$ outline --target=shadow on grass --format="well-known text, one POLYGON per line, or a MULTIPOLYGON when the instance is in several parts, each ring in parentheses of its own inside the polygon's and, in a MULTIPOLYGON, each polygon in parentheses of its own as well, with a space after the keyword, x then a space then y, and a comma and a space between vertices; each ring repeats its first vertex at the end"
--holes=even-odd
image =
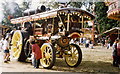
POLYGON ((57 59, 53 68, 51 69, 54 70, 61 71, 65 71, 69 72, 67 71, 72 72, 120 72, 120 68, 119 70, 118 67, 113 67, 111 63, 109 62, 97 61, 99 62, 89 61, 82 61, 80 65, 77 67, 72 68, 68 66, 67 65, 64 60, 58 59, 57 59))
MULTIPOLYGON (((118 67, 113 67, 111 63, 110 62, 96 61, 98 62, 90 61, 82 61, 80 65, 77 67, 72 67, 74 68, 69 67, 66 63, 65 60, 61 59, 59 59, 57 58, 55 63, 51 70, 59 71, 68 72, 120 72, 120 68, 119 70, 118 67)), ((31 64, 31 62, 18 62, 20 63, 27 64, 31 64)))

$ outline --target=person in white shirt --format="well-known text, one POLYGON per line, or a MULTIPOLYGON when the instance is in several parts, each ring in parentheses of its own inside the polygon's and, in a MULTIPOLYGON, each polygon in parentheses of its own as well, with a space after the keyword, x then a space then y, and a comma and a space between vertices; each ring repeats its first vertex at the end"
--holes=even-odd
POLYGON ((0 41, 0 52, 2 50, 3 42, 4 38, 3 37, 0 41))
POLYGON ((5 63, 10 60, 9 57, 10 56, 9 49, 9 45, 8 38, 5 38, 3 42, 3 46, 2 47, 4 51, 5 55, 4 56, 4 61, 5 63))
POLYGON ((85 47, 88 48, 89 46, 90 40, 88 38, 86 41, 85 47))

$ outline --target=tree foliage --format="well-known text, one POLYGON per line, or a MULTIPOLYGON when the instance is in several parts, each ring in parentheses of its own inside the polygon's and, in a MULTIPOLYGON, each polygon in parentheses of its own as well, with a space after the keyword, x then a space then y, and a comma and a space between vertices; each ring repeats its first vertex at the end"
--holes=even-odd
POLYGON ((107 16, 108 6, 106 6, 104 2, 99 2, 95 3, 95 11, 94 9, 96 16, 96 20, 94 21, 98 24, 96 25, 97 27, 100 31, 100 33, 101 33, 114 27, 118 26, 118 21, 116 20, 109 19, 107 16))
MULTIPOLYGON (((4 3, 2 3, 3 10, 4 14, 3 12, 4 17, 1 24, 11 26, 13 26, 13 24, 10 23, 10 19, 13 18, 17 18, 22 16, 23 11, 29 8, 30 2, 23 2, 21 9, 20 6, 15 2, 8 2, 4 1, 4 3)), ((14 26, 15 26, 16 25, 14 25, 14 26)))
POLYGON ((53 7, 51 8, 56 9, 60 7, 60 4, 69 5, 73 7, 82 8, 80 7, 84 4, 81 2, 72 2, 62 3, 53 1, 49 3, 47 3, 48 8, 49 7, 53 7))
POLYGON ((81 8, 83 4, 82 2, 71 2, 70 5, 74 7, 81 8))
POLYGON ((14 17, 15 18, 19 17, 20 15, 21 17, 21 11, 18 4, 14 2, 8 3, 10 2, 6 2, 2 3, 2 4, 4 11, 3 9, 4 14, 3 12, 4 17, 2 21, 2 24, 12 26, 11 22, 10 24, 10 19, 14 17))

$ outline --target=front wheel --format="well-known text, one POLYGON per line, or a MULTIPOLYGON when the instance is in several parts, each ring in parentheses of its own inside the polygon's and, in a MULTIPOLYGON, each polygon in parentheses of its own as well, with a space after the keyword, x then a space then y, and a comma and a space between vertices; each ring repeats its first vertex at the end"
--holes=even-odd
POLYGON ((42 54, 42 58, 40 60, 41 65, 45 68, 48 69, 52 68, 55 62, 56 57, 55 50, 52 45, 51 45, 48 43, 44 43, 41 48, 42 54))
POLYGON ((67 54, 65 54, 65 61, 68 66, 73 67, 77 67, 81 62, 82 58, 82 54, 81 50, 79 46, 75 44, 71 44, 70 43, 69 48, 67 52, 67 54))

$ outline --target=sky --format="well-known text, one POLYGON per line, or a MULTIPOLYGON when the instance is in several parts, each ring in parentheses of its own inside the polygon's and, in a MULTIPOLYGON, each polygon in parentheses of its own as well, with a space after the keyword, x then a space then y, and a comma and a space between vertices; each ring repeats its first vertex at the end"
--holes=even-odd
MULTIPOLYGON (((0 12, 0 23, 1 21, 4 16, 3 17, 3 12, 0 12)), ((0 10, 2 10, 2 5, 0 3, 0 10)))

